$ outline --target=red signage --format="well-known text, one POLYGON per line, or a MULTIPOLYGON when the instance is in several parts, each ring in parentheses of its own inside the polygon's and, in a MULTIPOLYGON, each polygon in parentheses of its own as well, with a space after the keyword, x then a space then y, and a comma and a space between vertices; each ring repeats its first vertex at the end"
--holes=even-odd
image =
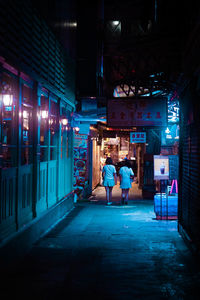
POLYGON ((107 109, 107 125, 112 127, 113 126, 127 127, 134 126, 166 126, 167 122, 167 98, 153 98, 149 99, 145 98, 135 99, 122 99, 116 98, 118 99, 112 99, 108 100, 107 109))

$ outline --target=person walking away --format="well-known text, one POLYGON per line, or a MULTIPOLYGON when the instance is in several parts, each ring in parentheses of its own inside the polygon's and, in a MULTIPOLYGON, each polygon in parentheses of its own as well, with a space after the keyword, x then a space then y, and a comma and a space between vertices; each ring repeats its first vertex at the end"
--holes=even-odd
POLYGON ((112 203, 112 190, 114 185, 117 184, 117 176, 115 166, 114 166, 111 158, 109 157, 108 156, 105 163, 107 164, 103 167, 102 173, 103 181, 103 186, 104 186, 106 191, 106 195, 107 205, 111 205, 112 203))
POLYGON ((129 161, 125 160, 124 164, 125 165, 121 167, 119 172, 120 182, 120 187, 122 190, 122 204, 128 204, 128 196, 129 190, 132 186, 132 182, 134 178, 134 173, 131 167, 131 165, 129 161))

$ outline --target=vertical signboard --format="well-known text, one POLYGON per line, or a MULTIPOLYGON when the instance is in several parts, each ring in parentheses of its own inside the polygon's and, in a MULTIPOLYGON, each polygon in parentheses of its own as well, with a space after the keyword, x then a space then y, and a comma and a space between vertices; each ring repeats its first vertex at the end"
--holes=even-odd
POLYGON ((74 189, 77 195, 80 196, 88 183, 88 135, 80 134, 76 134, 74 140, 74 189))

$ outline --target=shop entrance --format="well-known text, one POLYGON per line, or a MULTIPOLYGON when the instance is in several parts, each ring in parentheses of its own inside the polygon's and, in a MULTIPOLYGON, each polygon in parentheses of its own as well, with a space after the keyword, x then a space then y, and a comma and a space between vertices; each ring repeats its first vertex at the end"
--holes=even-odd
POLYGON ((124 159, 128 159, 132 166, 133 171, 135 175, 135 179, 134 183, 137 184, 137 187, 141 192, 143 199, 154 200, 154 196, 158 193, 167 193, 168 186, 171 187, 172 191, 168 191, 168 195, 178 194, 177 189, 178 185, 177 181, 179 176, 173 173, 178 170, 178 167, 174 160, 178 158, 178 125, 174 125, 166 129, 162 127, 151 127, 124 129, 117 129, 105 127, 99 131, 99 140, 100 154, 99 152, 101 171, 107 157, 111 157, 118 173, 121 166, 122 166, 124 159), (160 182, 155 175, 155 163, 154 158, 156 155, 159 157, 165 156, 166 159, 169 155, 169 168, 170 172, 168 178, 163 178, 165 181, 160 182), (142 141, 142 135, 147 136, 143 142, 134 142, 140 134, 142 141), (133 136, 137 137, 134 140, 133 136))
POLYGON ((119 174, 119 170, 123 163, 124 159, 128 159, 131 164, 135 177, 134 181, 137 186, 137 188, 142 189, 143 183, 143 166, 144 156, 146 148, 145 143, 130 143, 130 131, 122 131, 122 132, 112 133, 114 134, 109 133, 110 137, 105 135, 102 140, 101 147, 100 158, 102 168, 105 163, 106 157, 111 157, 116 168, 118 174, 119 174))

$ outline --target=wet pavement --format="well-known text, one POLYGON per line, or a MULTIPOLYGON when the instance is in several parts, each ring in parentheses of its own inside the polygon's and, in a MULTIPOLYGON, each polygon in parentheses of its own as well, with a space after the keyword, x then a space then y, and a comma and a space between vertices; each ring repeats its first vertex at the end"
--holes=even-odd
POLYGON ((135 184, 130 194, 129 204, 123 206, 119 204, 121 192, 117 186, 113 192, 113 202, 112 206, 106 206, 104 187, 98 187, 88 201, 77 203, 75 208, 55 227, 35 244, 31 251, 23 260, 17 269, 8 270, 4 275, 4 280, 1 289, 1 299, 12 299, 11 295, 14 291, 17 298, 24 299, 81 299, 96 299, 123 300, 136 299, 140 300, 175 299, 199 299, 200 271, 197 261, 185 244, 177 230, 177 221, 155 220, 153 200, 142 200, 135 184))

